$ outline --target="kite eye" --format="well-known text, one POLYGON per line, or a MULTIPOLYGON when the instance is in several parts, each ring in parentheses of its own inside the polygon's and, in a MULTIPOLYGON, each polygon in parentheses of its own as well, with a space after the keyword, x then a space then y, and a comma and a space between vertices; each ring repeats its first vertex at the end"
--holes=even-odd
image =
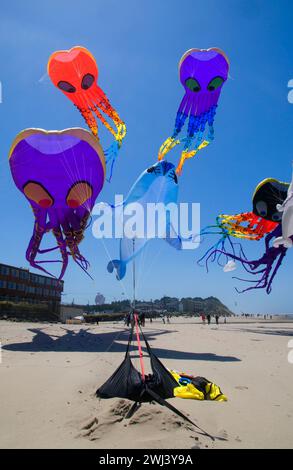
POLYGON ((50 207, 53 205, 54 201, 53 199, 48 192, 40 183, 32 182, 28 182, 23 188, 24 193, 28 199, 29 199, 33 201, 41 207, 45 209, 50 207))
POLYGON ((275 222, 280 222, 282 218, 282 214, 279 212, 275 212, 272 216, 272 220, 275 222))
POLYGON ((66 200, 67 205, 72 209, 75 209, 79 207, 87 201, 92 195, 93 191, 92 192, 92 187, 86 182, 77 182, 69 191, 66 200))
POLYGON ((208 85, 207 89, 210 91, 213 91, 220 87, 224 82, 224 79, 220 77, 214 77, 216 78, 212 79, 208 85))
POLYGON ((195 92, 199 92, 201 89, 199 82, 196 79, 192 78, 188 78, 185 83, 185 84, 191 91, 195 92))
POLYGON ((256 209, 258 213, 261 217, 265 217, 267 214, 267 205, 265 201, 258 201, 256 204, 256 209))
POLYGON ((76 88, 73 85, 66 81, 59 81, 57 85, 58 87, 58 88, 67 93, 72 93, 76 92, 76 88))
POLYGON ((81 87, 81 88, 85 90, 89 89, 91 87, 95 80, 94 76, 91 74, 87 74, 85 75, 84 76, 82 80, 81 87))
POLYGON ((155 168, 153 167, 151 167, 147 169, 148 174, 149 173, 153 173, 155 170, 155 168))

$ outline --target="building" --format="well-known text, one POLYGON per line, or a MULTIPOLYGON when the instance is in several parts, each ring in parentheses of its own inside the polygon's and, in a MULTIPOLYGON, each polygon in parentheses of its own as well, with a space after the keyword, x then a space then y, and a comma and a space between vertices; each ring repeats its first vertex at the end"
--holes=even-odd
POLYGON ((198 303, 191 298, 183 298, 180 303, 180 308, 182 313, 186 313, 193 314, 198 313, 198 303))
POLYGON ((25 303, 38 304, 42 303, 47 304, 52 312, 59 314, 60 310, 61 297, 64 286, 64 282, 51 277, 38 274, 31 273, 28 269, 20 268, 4 264, 0 264, 0 301, 8 301, 16 303, 24 302, 25 303))
POLYGON ((60 320, 64 323, 66 323, 67 320, 71 320, 77 317, 83 317, 84 315, 84 309, 80 307, 73 305, 61 305, 60 314, 60 320))

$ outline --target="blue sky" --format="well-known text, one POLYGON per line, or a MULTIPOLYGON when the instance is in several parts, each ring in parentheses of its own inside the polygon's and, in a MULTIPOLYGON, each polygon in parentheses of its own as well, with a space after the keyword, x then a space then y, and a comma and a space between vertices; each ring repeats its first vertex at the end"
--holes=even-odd
MULTIPOLYGON (((250 210, 252 190, 261 179, 272 176, 288 182, 291 178, 293 105, 287 102, 288 82, 293 76, 293 31, 293 6, 291 0, 224 0, 220 2, 212 0, 161 1, 105 0, 39 2, 29 0, 8 2, 1 8, 0 33, 1 80, 3 89, 3 102, 0 106, 1 128, 0 192, 2 201, 1 234, 1 262, 27 267, 24 254, 33 228, 33 217, 27 202, 12 182, 7 157, 10 145, 17 132, 28 127, 58 129, 84 125, 82 119, 70 102, 55 89, 46 75, 46 64, 51 51, 84 45, 95 55, 99 68, 99 83, 127 124, 128 133, 119 156, 112 183, 105 186, 99 200, 112 202, 116 193, 126 194, 137 176, 155 161, 159 146, 172 130, 177 107, 184 93, 178 79, 177 66, 183 51, 193 47, 206 48, 216 46, 222 48, 230 58, 230 78, 223 89, 215 122, 215 142, 197 158, 186 163, 180 182, 180 201, 201 202, 202 226, 212 223, 218 213, 237 213, 250 210)), ((260 291, 239 295, 235 291, 236 280, 215 266, 207 273, 195 263, 207 247, 208 241, 197 251, 177 252, 159 239, 149 242, 144 255, 138 262, 138 297, 148 299, 164 295, 185 296, 217 296, 233 310, 240 312, 293 312, 291 289, 293 266, 293 250, 289 251, 269 296, 260 291)), ((118 241, 99 241, 94 239, 89 228, 81 251, 92 263, 93 282, 72 262, 65 276, 65 301, 93 302, 96 291, 103 292, 108 300, 129 297, 131 293, 131 278, 130 271, 123 285, 105 270, 109 257, 118 257, 118 241)), ((260 256, 263 242, 245 242, 245 248, 252 257, 260 256)), ((169 159, 177 161, 179 152, 173 152, 169 159)), ((101 138, 107 140, 108 136, 101 130, 101 138)))

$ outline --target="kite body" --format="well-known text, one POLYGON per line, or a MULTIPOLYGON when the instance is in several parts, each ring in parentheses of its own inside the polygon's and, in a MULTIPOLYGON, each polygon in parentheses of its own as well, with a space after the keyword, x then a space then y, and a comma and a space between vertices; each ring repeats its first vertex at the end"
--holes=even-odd
POLYGON ((50 252, 59 249, 62 257, 62 267, 59 279, 63 277, 67 267, 69 254, 86 272, 88 263, 79 251, 79 245, 83 238, 92 209, 98 195, 103 187, 105 176, 105 163, 102 148, 92 134, 84 129, 75 128, 61 131, 47 131, 39 129, 27 129, 18 134, 13 143, 10 152, 9 160, 12 176, 17 187, 28 200, 32 208, 35 218, 33 234, 26 252, 26 258, 31 266, 50 274, 41 264, 59 261, 36 261, 37 254, 50 252), (40 249, 43 236, 51 230, 57 242, 57 247, 45 250, 40 249))
POLYGON ((253 211, 234 215, 219 215, 220 224, 227 230, 228 234, 236 238, 240 238, 254 240, 259 240, 269 233, 273 231, 281 221, 282 215, 278 208, 278 203, 286 198, 288 187, 288 183, 284 183, 272 178, 267 178, 258 184, 253 194, 252 201, 252 210, 253 211))
MULTIPOLYGON (((120 241, 120 259, 111 261, 108 265, 108 271, 112 273, 115 268, 117 279, 122 280, 126 273, 127 264, 140 253, 151 238, 148 233, 147 228, 147 224, 148 204, 163 204, 164 207, 171 203, 177 204, 178 190, 178 182, 174 165, 165 161, 157 163, 143 172, 134 184, 123 204, 124 213, 130 210, 136 210, 143 225, 143 230, 138 237, 133 238, 125 233, 127 232, 126 222, 123 229, 124 236, 120 241)), ((182 244, 181 239, 175 232, 168 215, 168 211, 166 211, 166 223, 158 229, 158 236, 165 239, 168 243, 176 249, 182 249, 182 244)))
POLYGON ((207 146, 214 138, 214 128, 213 126, 218 102, 223 85, 228 78, 229 66, 228 60, 224 52, 216 47, 209 49, 190 49, 184 54, 179 63, 179 73, 180 81, 184 88, 185 93, 177 112, 174 129, 172 135, 166 139, 160 148, 158 157, 161 161, 169 151, 183 141, 184 147, 176 172, 180 174, 184 163, 186 159, 195 156, 197 152, 207 146), (183 139, 180 135, 186 122, 188 120, 187 133, 183 139))
POLYGON ((292 181, 288 189, 287 197, 285 201, 281 204, 277 205, 277 209, 282 213, 282 236, 275 239, 274 243, 274 247, 278 248, 278 246, 282 245, 286 248, 292 248, 293 226, 293 177, 292 181))
POLYGON ((98 69, 96 61, 93 55, 85 48, 80 46, 76 46, 69 50, 57 51, 50 56, 48 63, 48 73, 54 85, 63 92, 65 96, 70 99, 81 113, 92 133, 98 137, 98 124, 97 120, 98 118, 114 137, 115 141, 105 153, 107 158, 107 163, 112 161, 111 170, 111 175, 114 161, 117 155, 119 149, 126 134, 126 126, 110 103, 106 95, 97 83, 98 77, 98 69), (105 116, 112 120, 116 129, 108 122, 105 116))

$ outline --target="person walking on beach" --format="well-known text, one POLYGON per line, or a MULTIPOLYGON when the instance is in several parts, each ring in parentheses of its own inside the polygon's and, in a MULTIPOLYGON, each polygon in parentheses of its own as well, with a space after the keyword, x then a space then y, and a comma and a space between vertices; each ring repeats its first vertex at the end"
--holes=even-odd
POLYGON ((209 314, 208 313, 207 318, 208 325, 210 325, 211 321, 211 315, 209 314))
POLYGON ((143 328, 145 325, 145 314, 143 311, 141 314, 140 312, 139 319, 140 324, 143 328))
POLYGON ((215 317, 216 322, 217 326, 219 323, 219 316, 217 313, 215 317))
POLYGON ((205 325, 206 322, 206 318, 205 314, 202 314, 201 317, 203 325, 205 325))
POLYGON ((131 324, 131 327, 134 327, 135 322, 134 318, 134 314, 137 314, 137 312, 133 310, 134 311, 130 311, 127 315, 126 323, 128 328, 131 324))

